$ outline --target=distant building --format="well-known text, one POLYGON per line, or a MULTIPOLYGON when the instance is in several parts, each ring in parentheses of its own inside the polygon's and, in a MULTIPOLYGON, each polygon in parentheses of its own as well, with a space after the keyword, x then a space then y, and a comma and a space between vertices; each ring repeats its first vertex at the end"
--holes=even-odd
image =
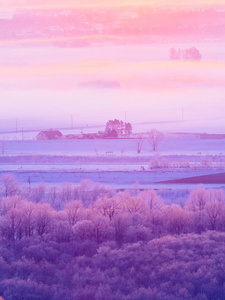
POLYGON ((63 139, 72 140, 77 139, 77 135, 73 134, 69 134, 65 135, 62 137, 63 139))
POLYGON ((61 139, 63 135, 62 134, 60 131, 56 130, 51 130, 47 131, 41 131, 37 136, 37 140, 56 140, 61 139))

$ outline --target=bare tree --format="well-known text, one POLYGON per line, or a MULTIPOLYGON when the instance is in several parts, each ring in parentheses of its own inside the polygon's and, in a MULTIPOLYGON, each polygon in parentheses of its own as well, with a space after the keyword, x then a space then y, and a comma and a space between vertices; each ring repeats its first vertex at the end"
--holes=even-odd
POLYGON ((61 184, 61 200, 66 203, 72 200, 73 198, 73 187, 71 183, 69 182, 65 182, 61 184))
POLYGON ((183 209, 178 205, 177 204, 173 204, 169 206, 165 206, 164 211, 164 217, 166 221, 167 230, 168 230, 170 234, 180 234, 185 233, 190 223, 190 215, 188 211, 183 209))
POLYGON ((145 190, 139 194, 139 197, 143 199, 147 204, 150 210, 161 210, 163 203, 159 196, 157 194, 155 190, 145 190))
POLYGON ((124 200, 122 204, 123 206, 124 211, 130 213, 128 214, 139 213, 143 213, 147 211, 147 205, 145 201, 140 197, 132 196, 128 197, 124 200))
POLYGON ((36 204, 35 214, 36 220, 36 226, 37 234, 41 236, 43 236, 43 234, 47 233, 50 228, 50 225, 53 219, 53 211, 51 206, 47 203, 42 204, 38 203, 40 204, 36 204))
POLYGON ((23 222, 21 211, 15 208, 11 208, 7 213, 0 224, 0 228, 1 236, 8 240, 13 240, 20 239, 22 238, 23 222))
POLYGON ((34 203, 32 202, 26 202, 24 201, 21 212, 22 215, 24 235, 29 237, 33 235, 36 225, 36 220, 35 209, 36 207, 34 203))
POLYGON ((138 135, 136 139, 135 138, 137 152, 139 155, 140 153, 141 152, 144 141, 144 139, 142 135, 138 135))
POLYGON ((200 187, 196 189, 191 191, 188 201, 186 202, 185 209, 186 209, 192 213, 193 221, 193 226, 197 233, 201 233, 202 232, 206 229, 207 221, 206 211, 206 207, 209 202, 209 194, 206 189, 202 188, 204 187, 200 187))
POLYGON ((82 219, 83 210, 83 206, 80 200, 74 200, 74 201, 67 203, 65 209, 68 221, 71 226, 75 225, 76 223, 82 219))
POLYGON ((4 197, 8 198, 6 197, 12 196, 18 193, 19 191, 19 184, 17 180, 12 176, 8 174, 4 175, 0 178, 0 189, 2 190, 4 197))
POLYGON ((117 244, 120 248, 122 246, 123 240, 126 232, 129 226, 129 218, 126 217, 128 216, 121 214, 120 214, 116 216, 115 217, 112 222, 112 226, 114 230, 115 238, 117 244))
POLYGON ((94 206, 94 207, 99 214, 103 216, 108 217, 110 221, 111 221, 114 216, 118 214, 121 210, 121 205, 120 201, 116 198, 110 198, 102 197, 97 200, 94 206))
POLYGON ((148 139, 148 141, 151 145, 153 149, 154 152, 158 146, 163 139, 164 137, 163 133, 156 130, 157 129, 152 129, 152 130, 148 132, 147 141, 148 139))
POLYGON ((40 182, 38 185, 31 188, 30 200, 31 200, 36 203, 38 203, 44 201, 46 194, 47 186, 46 188, 46 183, 44 182, 40 182))

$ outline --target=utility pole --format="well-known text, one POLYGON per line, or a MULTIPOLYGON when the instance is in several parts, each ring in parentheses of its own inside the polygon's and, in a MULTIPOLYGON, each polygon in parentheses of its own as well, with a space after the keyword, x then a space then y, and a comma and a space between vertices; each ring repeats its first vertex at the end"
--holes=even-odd
POLYGON ((16 134, 18 131, 18 122, 16 118, 16 134))
POLYGON ((125 112, 125 123, 127 123, 127 112, 125 112))

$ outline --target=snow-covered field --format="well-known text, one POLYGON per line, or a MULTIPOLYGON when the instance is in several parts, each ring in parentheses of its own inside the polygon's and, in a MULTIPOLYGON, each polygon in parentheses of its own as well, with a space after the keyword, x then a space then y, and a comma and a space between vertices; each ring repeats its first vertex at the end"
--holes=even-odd
POLYGON ((137 155, 137 144, 136 139, 97 139, 89 140, 91 139, 65 140, 44 141, 30 140, 20 141, 16 140, 8 141, 4 141, 4 155, 10 156, 27 155, 57 155, 80 156, 130 156, 134 157, 145 156, 153 156, 157 154, 164 155, 225 155, 225 139, 201 139, 196 135, 192 134, 192 135, 179 134, 177 135, 167 135, 164 140, 160 144, 155 154, 152 150, 151 146, 145 139, 141 153, 137 155))
POLYGON ((141 153, 137 155, 137 144, 135 139, 124 139, 68 140, 46 141, 29 140, 23 141, 12 140, 4 142, 4 154, 0 159, 0 175, 10 173, 26 185, 29 177, 31 184, 37 184, 43 181, 50 185, 65 182, 71 182, 76 184, 85 179, 94 181, 120 189, 131 188, 136 184, 142 189, 154 188, 158 190, 192 189, 201 183, 203 175, 221 174, 221 180, 210 181, 210 177, 206 177, 204 185, 208 188, 220 188, 225 189, 225 185, 222 175, 225 171, 225 139, 201 139, 197 134, 168 134, 158 147, 157 151, 153 151, 149 143, 145 139, 141 153), (183 183, 169 182, 172 180, 178 180, 185 178, 196 178, 196 182, 183 183))

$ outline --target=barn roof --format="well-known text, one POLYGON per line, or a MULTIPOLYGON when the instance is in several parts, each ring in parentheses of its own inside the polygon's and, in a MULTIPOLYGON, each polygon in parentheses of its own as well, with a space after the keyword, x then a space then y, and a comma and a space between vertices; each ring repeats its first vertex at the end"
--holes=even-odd
POLYGON ((41 131, 38 135, 38 136, 43 135, 45 135, 47 139, 56 139, 60 137, 62 137, 62 133, 58 130, 51 130, 47 131, 41 131))

